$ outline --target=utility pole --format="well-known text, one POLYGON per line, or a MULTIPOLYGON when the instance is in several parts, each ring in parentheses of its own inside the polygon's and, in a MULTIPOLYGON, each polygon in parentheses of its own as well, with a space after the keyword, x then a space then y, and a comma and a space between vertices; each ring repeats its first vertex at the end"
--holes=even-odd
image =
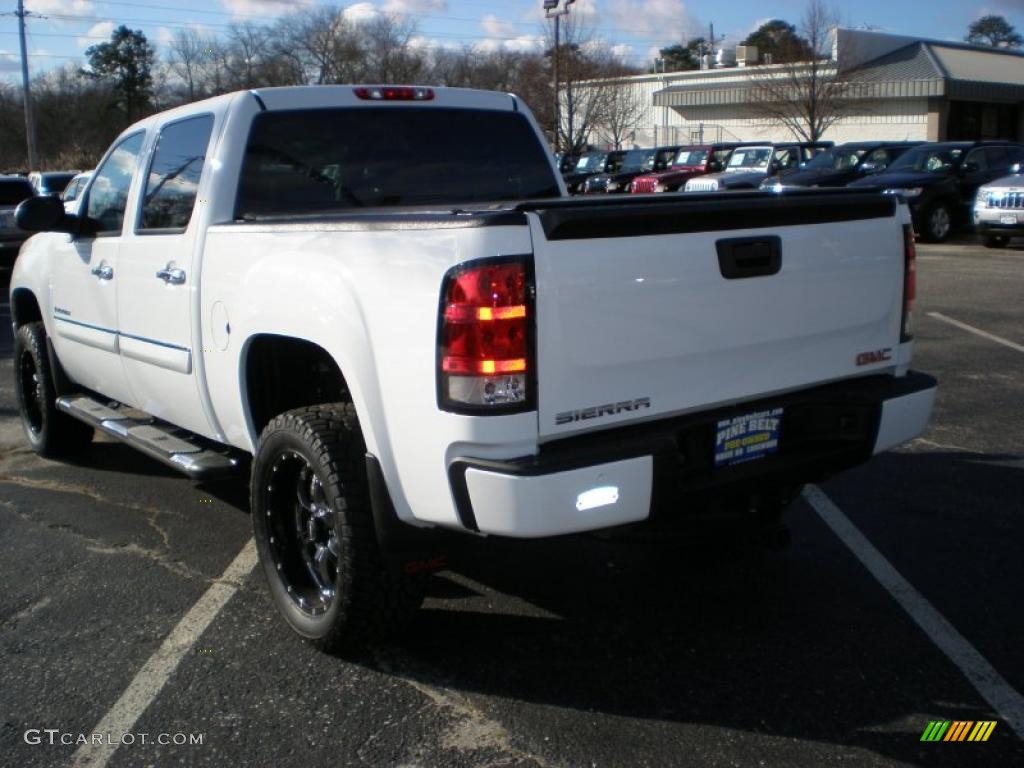
POLYGON ((21 63, 26 134, 29 171, 37 170, 36 137, 31 98, 26 40, 25 20, 27 13, 24 8, 23 0, 18 0, 18 6, 15 14, 18 18, 21 58, 21 63))
POLYGON ((576 0, 565 0, 565 9, 558 10, 561 0, 544 0, 543 5, 546 17, 554 19, 553 79, 553 147, 556 154, 560 151, 560 113, 559 80, 560 28, 560 18, 569 13, 569 6, 576 0))

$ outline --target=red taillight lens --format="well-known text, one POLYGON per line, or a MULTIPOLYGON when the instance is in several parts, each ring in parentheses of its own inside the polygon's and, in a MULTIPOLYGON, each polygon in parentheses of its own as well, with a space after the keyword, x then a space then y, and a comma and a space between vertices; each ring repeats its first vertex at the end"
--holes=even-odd
POLYGON ((521 408, 527 404, 529 391, 528 378, 531 354, 530 333, 531 314, 530 287, 525 260, 505 260, 457 268, 447 276, 443 290, 442 313, 439 335, 439 375, 442 406, 490 409, 505 407, 521 408))
POLYGON ((355 94, 359 99, 366 100, 391 101, 429 101, 434 99, 434 92, 432 88, 414 87, 376 86, 372 87, 358 87, 354 89, 355 94))
POLYGON ((916 248, 913 231, 911 225, 904 225, 904 243, 905 247, 903 309, 901 331, 901 341, 909 341, 912 337, 911 329, 912 317, 916 296, 916 248))

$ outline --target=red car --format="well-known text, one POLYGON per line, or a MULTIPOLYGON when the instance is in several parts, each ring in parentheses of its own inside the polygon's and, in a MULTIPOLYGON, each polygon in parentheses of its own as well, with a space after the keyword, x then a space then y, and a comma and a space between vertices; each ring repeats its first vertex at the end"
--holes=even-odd
POLYGON ((693 145, 680 148, 671 167, 663 172, 647 174, 635 178, 628 187, 631 193, 650 193, 680 190, 688 180, 694 177, 722 171, 725 167, 728 157, 736 147, 756 144, 758 142, 730 142, 702 145, 693 145))

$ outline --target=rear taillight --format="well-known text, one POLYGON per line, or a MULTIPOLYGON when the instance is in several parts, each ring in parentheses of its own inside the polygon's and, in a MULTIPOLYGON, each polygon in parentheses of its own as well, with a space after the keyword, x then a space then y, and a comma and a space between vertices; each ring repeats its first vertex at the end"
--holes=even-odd
POLYGON ((903 305, 901 331, 901 342, 912 340, 912 317, 916 296, 916 248, 912 226, 904 225, 904 280, 903 305))
POLYGON ((358 87, 354 89, 355 94, 359 99, 366 100, 389 101, 429 101, 434 99, 434 92, 432 88, 416 87, 377 86, 373 87, 358 87))
POLYGON ((440 406, 447 410, 466 412, 504 412, 530 409, 532 400, 533 348, 532 336, 533 310, 531 279, 526 258, 474 261, 456 268, 446 275, 442 290, 438 364, 440 406))

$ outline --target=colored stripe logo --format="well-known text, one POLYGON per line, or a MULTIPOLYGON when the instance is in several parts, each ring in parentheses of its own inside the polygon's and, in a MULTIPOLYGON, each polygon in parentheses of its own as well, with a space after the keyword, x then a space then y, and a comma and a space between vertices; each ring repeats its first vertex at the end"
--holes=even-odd
POLYGON ((921 741, 935 742, 939 741, 954 742, 972 741, 979 742, 989 740, 997 721, 930 721, 921 737, 921 741))

